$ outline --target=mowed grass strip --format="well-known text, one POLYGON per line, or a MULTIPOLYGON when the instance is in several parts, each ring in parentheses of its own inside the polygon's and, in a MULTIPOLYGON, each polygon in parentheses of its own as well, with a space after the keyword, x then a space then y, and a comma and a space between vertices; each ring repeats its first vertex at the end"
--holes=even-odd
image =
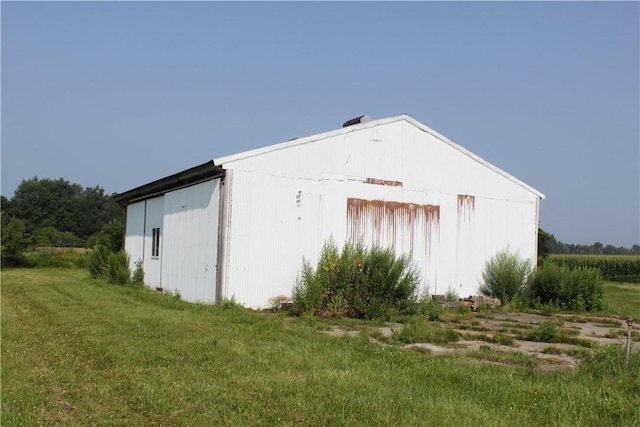
POLYGON ((640 423, 636 404, 638 388, 628 381, 599 381, 571 372, 541 373, 527 368, 477 365, 451 357, 435 357, 407 350, 368 343, 365 336, 334 338, 309 325, 305 320, 258 313, 232 306, 205 306, 189 304, 142 289, 125 288, 90 279, 84 270, 18 270, 2 270, 2 412, 1 425, 228 425, 232 426, 313 425, 413 426, 422 425, 479 426, 524 425, 632 425, 640 423))
POLYGON ((609 308, 611 314, 621 317, 633 317, 636 321, 640 321, 640 283, 610 282, 605 282, 603 286, 603 293, 604 299, 609 308))

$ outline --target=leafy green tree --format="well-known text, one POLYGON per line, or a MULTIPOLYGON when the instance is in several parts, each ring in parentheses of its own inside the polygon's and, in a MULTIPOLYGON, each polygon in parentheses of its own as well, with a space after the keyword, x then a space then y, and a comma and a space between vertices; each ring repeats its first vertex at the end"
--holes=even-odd
POLYGON ((123 248, 123 239, 124 229, 122 221, 115 219, 103 225, 101 230, 94 238, 90 239, 91 247, 94 247, 98 245, 102 246, 113 252, 117 252, 123 248))
POLYGON ((15 216, 24 220, 28 234, 38 228, 53 227, 60 231, 69 231, 74 232, 74 211, 77 199, 82 192, 82 187, 76 183, 72 185, 62 179, 52 180, 35 178, 28 180, 23 180, 17 189, 11 201, 12 207, 12 212, 15 216))
POLYGON ((33 248, 68 247, 80 247, 84 244, 81 239, 69 232, 63 232, 59 231, 53 227, 46 227, 44 228, 34 230, 29 238, 29 246, 33 248))
POLYGON ((78 198, 75 212, 74 213, 76 228, 76 234, 85 239, 95 235, 100 232, 103 226, 115 220, 121 221, 123 216, 123 210, 110 196, 106 195, 101 187, 98 186, 94 187, 87 187, 78 198))
POLYGON ((546 232, 541 228, 538 228, 538 249, 537 253, 538 257, 538 263, 540 263, 544 258, 548 257, 551 252, 550 246, 550 242, 552 237, 553 236, 546 232))
POLYGON ((31 234, 39 229, 48 229, 52 228, 62 233, 71 233, 66 236, 66 240, 72 239, 72 235, 77 237, 84 241, 100 232, 103 225, 114 220, 122 220, 122 209, 100 186, 84 188, 78 184, 71 184, 63 179, 52 180, 34 178, 27 180, 23 180, 18 187, 12 200, 3 200, 3 212, 5 207, 10 209, 11 214, 25 221, 26 233, 31 234))
POLYGON ((593 250, 593 254, 599 255, 603 254, 603 248, 604 248, 603 244, 599 242, 595 242, 592 246, 593 250))
POLYGON ((25 230, 25 222, 18 218, 8 218, 8 217, 3 210, 0 214, 1 218, 2 233, 1 234, 1 250, 2 266, 14 266, 22 264, 22 253, 26 247, 25 230))
POLYGON ((1 211, 6 213, 9 214, 10 214, 10 201, 4 196, 0 196, 1 206, 1 211))

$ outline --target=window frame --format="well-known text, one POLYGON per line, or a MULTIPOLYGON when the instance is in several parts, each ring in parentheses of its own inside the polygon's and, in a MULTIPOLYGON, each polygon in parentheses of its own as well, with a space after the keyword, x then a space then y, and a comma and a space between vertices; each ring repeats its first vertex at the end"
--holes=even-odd
POLYGON ((151 257, 154 258, 159 258, 160 256, 160 227, 156 227, 152 228, 152 240, 151 257))

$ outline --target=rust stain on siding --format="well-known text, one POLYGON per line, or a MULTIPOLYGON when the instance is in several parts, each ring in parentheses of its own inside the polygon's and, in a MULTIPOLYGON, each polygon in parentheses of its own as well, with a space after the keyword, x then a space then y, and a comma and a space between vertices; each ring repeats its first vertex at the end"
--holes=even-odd
POLYGON ((464 219, 468 220, 472 217, 475 212, 475 196, 469 195, 459 194, 457 197, 457 209, 458 219, 464 219))
POLYGON ((413 253, 414 239, 425 238, 425 255, 429 254, 432 230, 439 230, 440 206, 434 205, 424 205, 390 201, 347 198, 347 218, 351 241, 356 242, 365 237, 369 237, 377 244, 396 246, 396 241, 408 239, 410 249, 413 253))
POLYGON ((397 181, 385 180, 373 178, 366 178, 365 183, 370 184, 378 185, 391 186, 402 187, 403 185, 402 181, 397 181))

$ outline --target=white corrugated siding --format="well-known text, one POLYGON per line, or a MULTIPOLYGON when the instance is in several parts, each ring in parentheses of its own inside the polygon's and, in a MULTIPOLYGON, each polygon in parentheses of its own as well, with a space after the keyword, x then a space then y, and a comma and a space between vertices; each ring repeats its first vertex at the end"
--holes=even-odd
POLYGON ((164 196, 157 197, 145 200, 146 206, 146 213, 144 239, 144 256, 143 260, 144 278, 145 283, 152 288, 157 287, 162 287, 161 267, 162 263, 162 257, 164 249, 163 244, 163 239, 164 231, 162 226, 164 214, 164 196), (152 230, 155 228, 160 228, 160 247, 159 256, 152 256, 152 230))
POLYGON ((539 193, 460 148, 417 126, 410 120, 394 120, 375 126, 359 126, 325 135, 318 139, 306 138, 299 143, 282 144, 271 150, 262 150, 216 160, 233 178, 230 199, 224 295, 248 306, 265 307, 270 297, 282 294, 290 296, 303 256, 315 263, 323 242, 331 235, 340 246, 345 239, 360 235, 368 242, 395 247, 398 252, 411 252, 419 264, 423 278, 422 288, 432 293, 444 293, 449 286, 462 295, 477 293, 484 263, 500 249, 518 250, 523 257, 535 257, 537 233, 536 212, 539 193))
POLYGON ((145 201, 141 201, 127 205, 126 212, 126 226, 124 248, 129 255, 130 265, 130 269, 133 271, 135 267, 135 262, 144 258, 144 233, 145 211, 145 201))
POLYGON ((162 281, 164 290, 179 291, 182 299, 191 302, 214 303, 216 292, 216 267, 217 257, 219 204, 220 196, 219 186, 220 180, 216 179, 166 193, 164 197, 164 214, 162 246, 162 281))
POLYGON ((297 272, 301 265, 303 255, 315 250, 324 242, 320 225, 321 201, 321 187, 319 181, 294 179, 234 170, 228 171, 227 184, 231 186, 228 211, 231 219, 227 232, 224 297, 234 298, 236 302, 252 307, 263 307, 267 305, 269 298, 279 295, 291 295, 297 272))

